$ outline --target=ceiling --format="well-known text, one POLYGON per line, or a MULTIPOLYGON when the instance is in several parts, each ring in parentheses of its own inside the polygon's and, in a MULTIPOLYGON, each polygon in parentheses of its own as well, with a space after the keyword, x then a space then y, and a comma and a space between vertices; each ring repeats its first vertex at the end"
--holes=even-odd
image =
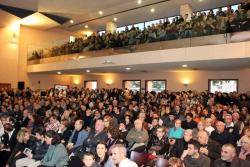
MULTIPOLYGON (((95 74, 93 75, 108 73, 158 73, 170 71, 193 71, 197 70, 206 71, 210 71, 239 70, 250 69, 250 58, 239 58, 235 59, 227 59, 199 61, 192 61, 174 62, 151 64, 135 65, 137 64, 126 66, 115 66, 115 62, 111 65, 107 65, 106 67, 94 68, 86 68, 70 70, 60 71, 63 74, 74 74, 72 75, 81 74, 87 74, 86 70, 90 70, 90 74, 95 74), (182 65, 186 64, 185 65, 189 66, 183 69, 182 65), (130 70, 126 70, 127 67, 131 68, 130 70)), ((43 72, 41 73, 48 74, 55 74, 59 71, 51 71, 47 72, 43 72)))
MULTIPOLYGON (((115 16, 118 20, 117 21, 118 28, 120 26, 147 21, 159 18, 163 18, 169 16, 179 15, 180 11, 180 5, 188 3, 193 7, 193 11, 197 11, 214 8, 221 6, 226 6, 230 4, 235 4, 240 3, 240 0, 173 0, 142 0, 141 5, 137 4, 137 0, 71 0, 0 0, 0 4, 3 5, 39 12, 50 14, 67 18, 74 20, 74 23, 67 22, 61 25, 61 27, 67 30, 72 31, 78 31, 84 29, 85 24, 87 24, 89 28, 95 31, 104 30, 106 22, 112 21, 115 16), (98 15, 100 10, 104 13, 102 16, 98 15), (149 12, 151 8, 155 9, 154 13, 149 12)), ((0 19, 0 26, 2 23, 2 19, 0 19)), ((1 13, 1 18, 3 17, 1 13)), ((3 20, 6 22, 6 19, 3 20)))

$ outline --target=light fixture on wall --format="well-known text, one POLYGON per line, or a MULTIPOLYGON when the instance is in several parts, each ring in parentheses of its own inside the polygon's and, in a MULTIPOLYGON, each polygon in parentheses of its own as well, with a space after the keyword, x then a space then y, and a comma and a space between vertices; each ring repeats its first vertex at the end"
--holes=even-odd
POLYGON ((17 44, 18 39, 17 36, 16 32, 13 32, 11 42, 13 44, 17 44))
POLYGON ((188 79, 184 79, 182 82, 185 87, 186 87, 190 84, 190 80, 188 79))
POLYGON ((107 79, 106 82, 106 83, 109 87, 113 82, 113 80, 111 79, 107 79))

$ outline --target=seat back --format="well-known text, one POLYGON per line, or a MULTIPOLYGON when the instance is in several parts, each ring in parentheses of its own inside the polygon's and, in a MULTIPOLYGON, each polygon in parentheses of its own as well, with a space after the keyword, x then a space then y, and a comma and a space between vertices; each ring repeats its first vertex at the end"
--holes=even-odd
POLYGON ((138 152, 132 151, 130 155, 130 159, 135 162, 138 166, 146 166, 148 161, 148 155, 144 153, 140 153, 138 152))
POLYGON ((167 167, 168 163, 168 160, 163 158, 158 158, 156 162, 156 167, 167 167))

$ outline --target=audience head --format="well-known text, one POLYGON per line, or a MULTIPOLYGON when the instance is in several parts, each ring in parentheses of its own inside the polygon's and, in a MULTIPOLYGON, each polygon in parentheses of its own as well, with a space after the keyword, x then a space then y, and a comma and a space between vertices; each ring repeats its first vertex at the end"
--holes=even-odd
POLYGON ((228 162, 232 162, 232 161, 236 156, 236 148, 231 144, 225 144, 222 146, 221 153, 221 159, 228 162))
POLYGON ((84 153, 83 158, 83 162, 85 166, 86 167, 92 167, 92 166, 95 162, 95 158, 93 153, 89 152, 85 152, 87 153, 84 153))
POLYGON ((45 140, 48 145, 55 145, 60 144, 61 140, 59 135, 55 132, 51 130, 50 130, 46 132, 45 135, 45 140))
POLYGON ((193 114, 191 113, 187 113, 186 116, 186 120, 187 122, 191 122, 193 119, 193 114))
POLYGON ((197 135, 198 141, 201 145, 203 145, 208 144, 209 136, 208 132, 207 132, 203 130, 204 131, 199 131, 197 135))
POLYGON ((166 167, 183 167, 183 164, 180 159, 175 157, 171 157, 168 161, 168 166, 166 167))
POLYGON ((188 129, 184 131, 184 136, 183 137, 186 142, 189 142, 193 137, 193 131, 190 129, 188 129))
POLYGON ((75 124, 74 127, 75 125, 75 130, 78 131, 82 130, 83 126, 83 120, 77 120, 76 122, 75 120, 75 124))
POLYGON ((165 127, 163 126, 159 126, 156 131, 156 136, 160 139, 164 137, 166 130, 165 132, 165 127))
POLYGON ((197 154, 198 152, 199 154, 200 144, 198 141, 194 140, 190 140, 188 143, 188 153, 187 154, 191 156, 193 156, 197 154))
POLYGON ((119 164, 122 160, 127 158, 126 155, 126 149, 124 145, 120 144, 115 144, 111 151, 112 154, 111 157, 113 161, 116 165, 120 165, 119 164))
POLYGON ((230 125, 231 124, 233 120, 232 119, 232 115, 230 114, 226 114, 225 117, 225 123, 226 125, 230 125))
POLYGON ((99 133, 103 131, 104 129, 104 124, 103 120, 99 119, 98 119, 95 124, 95 129, 96 133, 99 133))
POLYGON ((181 123, 182 123, 180 119, 176 119, 175 122, 175 128, 181 128, 181 123))
POLYGON ((216 129, 219 133, 223 133, 225 129, 225 123, 220 121, 216 122, 216 129))
POLYGON ((250 151, 250 137, 245 135, 241 137, 243 138, 240 139, 241 148, 245 150, 246 151, 250 151))
POLYGON ((98 143, 96 147, 96 151, 97 155, 100 159, 104 158, 107 153, 107 146, 105 141, 102 141, 98 143))
POLYGON ((22 128, 21 131, 20 129, 17 135, 17 139, 19 143, 27 143, 27 142, 30 138, 30 133, 26 128, 22 128))
POLYGON ((143 121, 140 119, 138 119, 134 121, 134 125, 136 130, 142 130, 143 128, 143 121))
POLYGON ((212 126, 212 119, 210 118, 206 118, 205 121, 205 127, 209 127, 212 126))
POLYGON ((2 126, 4 126, 4 131, 8 133, 9 132, 13 131, 14 129, 13 125, 9 123, 6 123, 2 126))
POLYGON ((35 131, 35 136, 36 140, 42 140, 44 138, 45 130, 43 127, 40 127, 36 129, 35 129, 34 133, 35 131))

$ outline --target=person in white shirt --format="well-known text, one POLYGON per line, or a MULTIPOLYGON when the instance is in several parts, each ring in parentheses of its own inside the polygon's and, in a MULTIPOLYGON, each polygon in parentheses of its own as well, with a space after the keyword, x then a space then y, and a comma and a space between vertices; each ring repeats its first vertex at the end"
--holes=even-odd
POLYGON ((134 162, 130 160, 126 157, 126 149, 124 145, 120 144, 115 144, 111 151, 112 155, 111 157, 113 161, 116 165, 119 165, 119 167, 138 167, 138 165, 134 162))
POLYGON ((210 135, 212 131, 214 131, 215 130, 213 126, 212 128, 212 119, 210 118, 206 118, 205 121, 205 132, 206 130, 209 134, 210 135))

